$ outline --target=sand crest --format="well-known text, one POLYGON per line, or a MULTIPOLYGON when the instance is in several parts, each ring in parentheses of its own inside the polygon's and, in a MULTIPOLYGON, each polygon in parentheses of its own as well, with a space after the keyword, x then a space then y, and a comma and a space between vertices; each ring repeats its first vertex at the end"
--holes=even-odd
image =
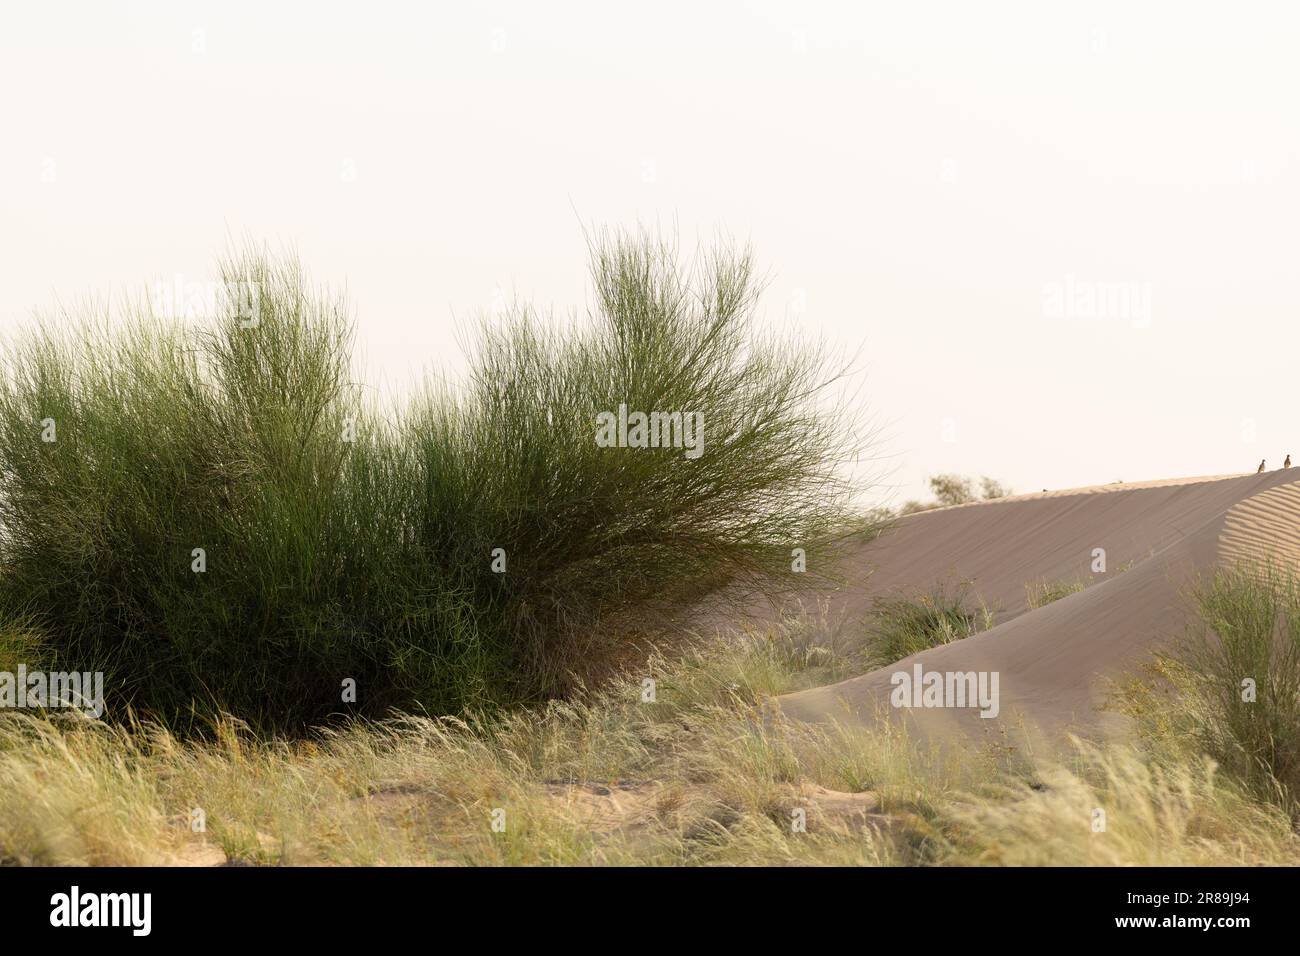
POLYGON ((926 588, 941 580, 969 579, 982 599, 997 611, 995 627, 974 637, 921 652, 898 663, 842 682, 780 697, 783 713, 799 720, 865 720, 888 708, 892 674, 920 663, 927 672, 997 671, 1000 677, 1000 720, 983 720, 976 709, 911 710, 908 715, 927 729, 961 727, 990 735, 1016 721, 1045 730, 1102 728, 1112 719, 1101 711, 1104 677, 1117 675, 1148 657, 1163 641, 1185 632, 1190 608, 1185 591, 1197 575, 1242 559, 1284 561, 1300 566, 1300 471, 1289 469, 1248 475, 1109 485, 1020 496, 921 513, 902 519, 894 532, 864 547, 849 563, 851 584, 827 596, 831 612, 851 617, 868 612, 874 597, 902 588, 926 588), (1037 609, 1027 607, 1027 581, 1078 581, 1085 589, 1037 609), (1105 572, 1093 571, 1097 548, 1105 551, 1105 572))

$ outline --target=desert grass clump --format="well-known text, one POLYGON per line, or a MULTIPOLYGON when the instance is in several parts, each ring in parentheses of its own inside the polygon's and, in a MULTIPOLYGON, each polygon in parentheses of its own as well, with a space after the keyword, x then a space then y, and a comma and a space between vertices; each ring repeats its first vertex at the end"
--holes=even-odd
POLYGON ((1038 580, 1026 584, 1026 596, 1027 604, 1030 609, 1037 609, 1085 589, 1086 585, 1080 581, 1058 580, 1054 581, 1038 580))
POLYGON ((868 658, 872 667, 886 666, 924 650, 966 638, 993 626, 993 611, 975 596, 969 582, 960 582, 953 587, 941 582, 928 590, 913 593, 905 592, 877 597, 866 621, 868 658))
POLYGON ((6 797, 0 801, 0 865, 157 865, 179 862, 180 828, 170 828, 158 801, 159 785, 143 758, 149 747, 147 735, 69 714, 36 715, 0 711, 0 785, 6 797))
POLYGON ((4 347, 0 407, 0 615, 28 621, 48 653, 69 669, 105 671, 110 713, 136 712, 201 728, 223 712, 266 728, 298 728, 344 712, 375 717, 395 708, 449 714, 560 695, 622 662, 645 621, 716 588, 787 587, 811 577, 790 572, 791 549, 807 549, 810 569, 823 568, 846 533, 850 491, 838 468, 858 436, 823 395, 839 374, 825 352, 761 336, 753 326, 759 288, 749 254, 725 249, 684 264, 669 245, 644 235, 601 235, 591 242, 595 304, 587 321, 558 329, 524 306, 471 336, 468 379, 461 388, 431 386, 398 409, 377 408, 353 374, 351 316, 345 301, 313 287, 295 262, 252 249, 224 261, 217 313, 197 324, 158 315, 144 302, 113 325, 105 315, 48 318, 4 347), (601 447, 595 439, 598 414, 631 411, 695 416, 703 425, 689 459, 682 447, 601 447))
POLYGON ((1043 762, 1031 776, 1003 776, 997 782, 951 798, 939 814, 941 830, 950 836, 942 860, 949 865, 1067 866, 1204 866, 1295 865, 1300 858, 1300 842, 1285 815, 1274 805, 1255 800, 1247 790, 1217 770, 1212 759, 1185 752, 1175 759, 1161 759, 1130 744, 1115 743, 1105 748, 1075 740, 1072 753, 1043 762))
POLYGON ((1300 820, 1300 585, 1292 572, 1270 565, 1244 565, 1218 570, 1198 582, 1190 593, 1199 618, 1186 635, 1172 644, 1144 674, 1122 686, 1118 708, 1135 719, 1139 731, 1150 741, 1177 745, 1212 758, 1226 775, 1239 782, 1260 799, 1270 801, 1300 820))

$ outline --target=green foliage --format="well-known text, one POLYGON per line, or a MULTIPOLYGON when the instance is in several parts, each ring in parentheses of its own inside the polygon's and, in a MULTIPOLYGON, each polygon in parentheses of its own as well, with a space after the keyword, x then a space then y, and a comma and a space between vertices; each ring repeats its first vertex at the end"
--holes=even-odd
POLYGON ((558 332, 523 306, 500 325, 481 324, 472 340, 469 377, 462 391, 430 386, 404 408, 383 409, 366 400, 351 368, 352 323, 344 301, 312 290, 297 264, 251 250, 222 264, 230 305, 198 331, 138 309, 119 330, 101 321, 45 322, 7 346, 0 394, 0 613, 28 616, 67 667, 105 671, 111 710, 128 704, 174 722, 223 710, 260 726, 297 727, 343 709, 373 716, 395 706, 444 713, 560 694, 626 648, 629 632, 666 619, 666 607, 723 583, 787 582, 791 546, 830 554, 842 538, 849 492, 836 467, 853 449, 853 424, 826 409, 820 393, 837 376, 824 353, 761 338, 752 329, 757 288, 749 255, 724 249, 683 266, 670 247, 645 236, 605 235, 591 245, 597 305, 588 325, 558 332), (689 460, 680 448, 606 448, 595 443, 596 414, 632 410, 698 413, 704 422, 702 454, 689 460), (256 325, 239 306, 247 289, 256 289, 256 325), (346 679, 356 680, 356 704, 341 699, 346 679), (504 550, 505 573, 491 569, 497 548, 504 550), (41 440, 46 420, 55 423, 56 441, 41 440), (191 569, 202 548, 207 571, 191 569))

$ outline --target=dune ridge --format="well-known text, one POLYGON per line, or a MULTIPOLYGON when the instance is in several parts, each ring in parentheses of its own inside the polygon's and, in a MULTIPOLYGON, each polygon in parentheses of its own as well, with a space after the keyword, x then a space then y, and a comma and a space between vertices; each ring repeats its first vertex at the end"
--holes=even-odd
POLYGON ((920 513, 902 519, 894 532, 865 547, 847 563, 850 584, 824 597, 829 611, 850 617, 868 612, 874 597, 902 588, 925 588, 940 580, 968 580, 995 612, 995 627, 970 638, 921 652, 895 664, 834 684, 780 697, 777 702, 783 714, 801 721, 867 721, 888 707, 891 675, 920 663, 925 671, 996 671, 1000 674, 1001 720, 982 720, 975 709, 893 710, 929 733, 960 729, 988 734, 1005 731, 1005 720, 1049 732, 1063 729, 1104 731, 1118 724, 1104 709, 1104 681, 1150 656, 1163 641, 1185 632, 1190 608, 1185 591, 1198 575, 1232 562, 1269 560, 1300 566, 1300 471, 1288 469, 1257 474, 1146 482, 1025 495, 920 513), (1024 586, 1035 580, 1079 582, 1085 589, 1037 609, 1029 609, 1024 586), (1096 549, 1105 550, 1105 571, 1093 571, 1096 549))

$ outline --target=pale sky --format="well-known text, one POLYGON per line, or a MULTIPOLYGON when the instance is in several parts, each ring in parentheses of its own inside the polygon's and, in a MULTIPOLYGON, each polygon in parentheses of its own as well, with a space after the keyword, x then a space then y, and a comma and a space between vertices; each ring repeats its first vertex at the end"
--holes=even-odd
POLYGON ((56 302, 140 290, 157 280, 206 280, 231 236, 294 246, 317 280, 349 289, 370 381, 399 388, 428 369, 458 374, 457 324, 515 294, 563 314, 586 303, 583 223, 675 228, 685 250, 720 233, 751 243, 770 280, 763 318, 862 356, 861 400, 882 424, 890 483, 873 497, 920 497, 927 474, 990 474, 1020 491, 1248 470, 1300 452, 1296 391, 1300 337, 1300 14, 1295 4, 1097 3, 547 3, 427 4, 222 2, 5 4, 0 18, 0 334, 56 302))

